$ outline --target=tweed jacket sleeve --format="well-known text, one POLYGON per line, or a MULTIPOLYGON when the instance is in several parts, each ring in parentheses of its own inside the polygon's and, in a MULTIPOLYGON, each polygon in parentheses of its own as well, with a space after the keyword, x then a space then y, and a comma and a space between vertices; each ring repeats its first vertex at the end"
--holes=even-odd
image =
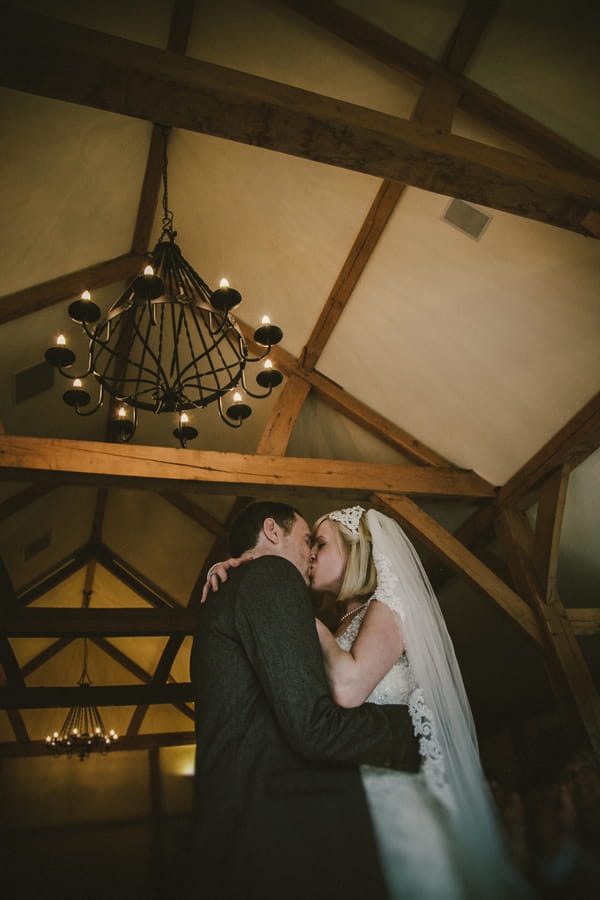
POLYGON ((412 771, 418 769, 418 749, 406 707, 365 705, 354 709, 345 709, 336 705, 330 696, 308 591, 297 569, 285 559, 268 555, 245 565, 239 584, 235 620, 239 637, 286 740, 296 752, 308 759, 354 763, 366 762, 377 765, 386 764, 393 760, 396 766, 412 771))

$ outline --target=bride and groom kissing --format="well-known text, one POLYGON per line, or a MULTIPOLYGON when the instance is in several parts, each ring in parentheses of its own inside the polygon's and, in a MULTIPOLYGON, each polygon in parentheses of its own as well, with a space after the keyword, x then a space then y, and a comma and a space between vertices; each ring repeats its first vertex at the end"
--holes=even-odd
POLYGON ((193 847, 190 852, 193 884, 204 900, 366 900, 407 897, 416 900, 519 897, 525 892, 509 862, 479 762, 473 722, 451 642, 438 605, 414 548, 396 523, 380 513, 357 506, 332 512, 317 521, 313 533, 297 509, 278 502, 257 502, 244 509, 231 527, 230 547, 233 558, 211 568, 198 618, 191 660, 191 677, 195 693, 197 742, 193 847), (344 610, 334 636, 314 615, 308 587, 334 594, 344 610))

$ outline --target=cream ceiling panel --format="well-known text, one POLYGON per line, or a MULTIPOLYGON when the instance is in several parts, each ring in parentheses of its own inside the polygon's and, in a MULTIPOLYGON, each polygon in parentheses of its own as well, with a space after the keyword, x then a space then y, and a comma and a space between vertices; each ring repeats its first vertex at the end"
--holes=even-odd
POLYGON ((597 390, 600 353, 600 307, 596 298, 600 274, 598 243, 571 233, 497 212, 479 243, 439 220, 449 200, 413 189, 404 195, 321 359, 320 369, 343 387, 461 467, 473 468, 493 483, 502 483, 539 449, 597 390))
POLYGON ((150 123, 93 109, 0 88, 0 119, 3 124, 3 139, 0 145, 0 189, 3 199, 0 215, 0 237, 4 246, 10 238, 19 248, 4 274, 2 292, 9 293, 126 253, 130 248, 150 137, 150 123))
POLYGON ((588 152, 600 156, 598 84, 600 79, 600 57, 598 53, 600 34, 600 8, 587 0, 573 0, 561 3, 533 0, 523 3, 518 0, 502 0, 472 59, 465 74, 512 105, 588 152))

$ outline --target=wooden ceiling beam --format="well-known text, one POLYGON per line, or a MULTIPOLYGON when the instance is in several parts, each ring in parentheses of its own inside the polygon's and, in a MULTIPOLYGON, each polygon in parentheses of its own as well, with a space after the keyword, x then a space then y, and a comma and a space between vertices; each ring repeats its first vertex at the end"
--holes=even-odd
POLYGON ((0 638, 0 663, 4 671, 6 683, 11 686, 16 687, 24 687, 25 683, 22 671, 10 642, 6 633, 2 630, 0 638))
POLYGON ((389 180, 384 180, 380 187, 355 240, 336 281, 300 357, 300 363, 303 368, 313 369, 319 358, 355 288, 406 186, 389 180))
POLYGON ((547 603, 552 603, 557 586, 560 539, 570 469, 566 464, 553 472, 540 491, 534 534, 533 561, 543 599, 547 603))
POLYGON ((162 177, 163 149, 167 129, 155 124, 152 129, 146 164, 130 252, 136 255, 143 255, 148 251, 157 209, 162 177))
MULTIPOLYGON (((149 684, 99 686, 93 685, 86 688, 87 701, 90 705, 101 706, 131 706, 141 704, 167 704, 174 705, 193 701, 194 697, 192 685, 187 683, 157 685, 149 684)), ((81 702, 81 688, 78 686, 70 687, 30 687, 20 688, 0 687, 0 709, 28 709, 69 708, 81 702)))
POLYGON ((95 553, 97 562, 140 597, 156 608, 177 608, 179 605, 176 600, 169 595, 161 588, 156 585, 117 554, 103 544, 98 544, 95 553))
MULTIPOLYGON (((156 214, 162 178, 164 140, 167 136, 163 127, 155 124, 152 131, 133 238, 131 250, 132 254, 142 254, 147 250, 156 214)), ((194 13, 194 0, 174 0, 167 46, 168 51, 184 54, 186 50, 194 13)))
MULTIPOLYGON (((466 547, 480 546, 490 540, 494 523, 500 511, 505 508, 528 509, 535 501, 546 480, 551 479, 565 466, 569 472, 600 447, 600 393, 598 393, 577 413, 500 489, 496 498, 473 513, 454 534, 466 547)), ((445 579, 445 574, 436 572, 433 578, 437 589, 445 579)), ((431 567, 427 563, 427 570, 431 573, 431 567)))
POLYGON ((19 606, 26 606, 47 593, 53 588, 61 584, 68 578, 83 568, 92 557, 93 549, 92 544, 86 544, 58 562, 49 570, 37 578, 18 592, 17 598, 19 606))
POLYGON ((600 211, 600 179, 585 177, 451 134, 445 134, 386 114, 229 69, 11 7, 4 18, 0 41, 0 81, 4 86, 266 148, 404 183, 586 234, 582 221, 591 211, 600 211))
MULTIPOLYGON (((91 637, 91 641, 101 650, 112 659, 136 677, 143 683, 148 684, 154 681, 153 677, 149 673, 136 663, 128 656, 103 637, 91 637)), ((190 718, 194 717, 193 709, 184 704, 177 703, 173 705, 178 711, 190 718)), ((138 733, 139 729, 139 724, 135 722, 133 728, 131 721, 128 730, 128 734, 138 733)), ((168 683, 176 683, 174 678, 169 674, 165 680, 168 683)), ((137 707, 139 708, 147 709, 147 707, 137 707)))
MULTIPOLYGON (((275 366, 288 377, 297 376, 307 382, 319 398, 328 405, 382 441, 418 463, 435 466, 451 467, 452 463, 402 429, 361 402, 345 391, 342 387, 315 370, 310 370, 300 365, 297 359, 281 347, 275 345, 269 354, 275 366)), ((238 318, 237 323, 240 327, 247 341, 252 345, 253 330, 238 318)))
POLYGON ((450 533, 408 498, 389 495, 373 495, 372 500, 373 504, 396 520, 411 533, 426 545, 428 549, 441 556, 450 567, 479 591, 496 601, 497 605, 514 620, 535 643, 539 649, 542 643, 539 626, 532 611, 520 596, 507 585, 450 533))
POLYGON ((176 492, 165 491, 161 491, 157 494, 163 499, 199 525, 211 534, 223 539, 227 539, 227 531, 224 525, 184 495, 176 492))
POLYGON ((600 697, 566 612, 555 590, 552 603, 546 603, 538 587, 532 555, 534 544, 534 536, 524 513, 503 508, 496 521, 498 536, 502 544, 515 581, 520 591, 535 612, 544 644, 550 652, 547 661, 548 673, 565 721, 574 735, 587 739, 595 754, 600 760, 600 697))
MULTIPOLYGON (((47 647, 26 663, 22 668, 24 678, 31 674, 55 656, 74 641, 74 636, 60 638, 47 647)), ((27 637, 32 636, 28 634, 27 637)))
MULTIPOLYGON (((407 185, 386 179, 382 183, 354 242, 337 279, 300 357, 300 363, 303 368, 313 370, 354 290, 385 229, 389 220, 405 190, 407 185)), ((449 131, 459 94, 453 86, 432 75, 410 119, 438 130, 449 131)))
POLYGON ((566 614, 576 635, 595 635, 600 634, 600 608, 567 608, 566 614))
POLYGON ((293 429, 305 401, 310 391, 310 385, 297 375, 293 374, 287 378, 279 393, 274 407, 263 430, 256 449, 257 454, 278 455, 284 456, 286 452, 293 429))
POLYGON ((55 490, 55 486, 38 484, 33 484, 23 489, 0 503, 0 521, 1 521, 21 511, 39 499, 45 496, 53 490, 55 490))
POLYGON ((193 450, 127 445, 2 435, 0 439, 0 479, 83 484, 123 486, 145 489, 208 490, 221 493, 251 495, 277 492, 296 495, 347 495, 358 499, 376 491, 435 497, 488 498, 495 496, 494 489, 473 472, 458 469, 335 460, 311 459, 193 450))
POLYGON ((0 325, 10 321, 77 297, 86 289, 92 291, 119 281, 128 281, 138 274, 145 259, 143 255, 131 253, 102 262, 11 294, 0 297, 0 325))
MULTIPOLYGON (((61 637, 69 641, 78 637, 136 637, 178 635, 185 636, 193 633, 198 614, 192 609, 101 608, 35 607, 0 612, 0 633, 7 637, 61 637)), ((52 654, 63 648, 61 644, 52 654)))
POLYGON ((500 0, 470 0, 466 7, 446 49, 442 62, 447 71, 454 74, 459 74, 463 72, 480 42, 482 37, 493 18, 500 0))
MULTIPOLYGON (((0 613, 0 632, 9 637, 28 637, 41 638, 65 635, 21 667, 25 678, 77 638, 86 636, 92 639, 103 637, 135 637, 175 635, 184 636, 193 634, 197 619, 197 611, 191 606, 177 610, 134 608, 117 609, 103 608, 83 609, 50 607, 30 608, 0 613)), ((600 632, 600 609, 568 609, 567 613, 577 634, 594 634, 600 632)))
POLYGON ((10 608, 18 605, 18 598, 11 579, 10 575, 2 558, 0 556, 0 608, 10 608))
POLYGON ((433 76, 445 79, 460 90, 459 106, 468 112, 482 118, 492 126, 555 165, 595 179, 600 178, 600 164, 598 160, 504 101, 499 97, 463 75, 450 72, 444 65, 386 32, 332 0, 287 0, 288 5, 295 7, 305 16, 374 59, 409 77, 425 83, 433 76))
MULTIPOLYGON (((0 638, 0 664, 4 671, 5 681, 9 688, 22 689, 25 687, 24 675, 10 642, 3 632, 0 638)), ((29 737, 25 723, 20 711, 17 708, 7 709, 7 715, 17 741, 22 742, 28 741, 29 737)))

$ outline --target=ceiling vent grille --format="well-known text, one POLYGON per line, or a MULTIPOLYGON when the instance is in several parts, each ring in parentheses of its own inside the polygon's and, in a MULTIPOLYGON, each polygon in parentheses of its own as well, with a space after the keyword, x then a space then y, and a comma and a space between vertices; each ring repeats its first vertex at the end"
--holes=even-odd
POLYGON ((49 547, 51 542, 51 531, 39 536, 32 541, 25 545, 23 550, 24 560, 27 561, 31 559, 49 547))
POLYGON ((449 204, 441 219, 475 240, 479 240, 485 231, 493 217, 483 212, 479 209, 464 201, 457 199, 453 199, 449 204))
POLYGON ((15 404, 19 404, 53 387, 54 383, 54 369, 44 361, 41 362, 14 375, 14 394, 15 404))

